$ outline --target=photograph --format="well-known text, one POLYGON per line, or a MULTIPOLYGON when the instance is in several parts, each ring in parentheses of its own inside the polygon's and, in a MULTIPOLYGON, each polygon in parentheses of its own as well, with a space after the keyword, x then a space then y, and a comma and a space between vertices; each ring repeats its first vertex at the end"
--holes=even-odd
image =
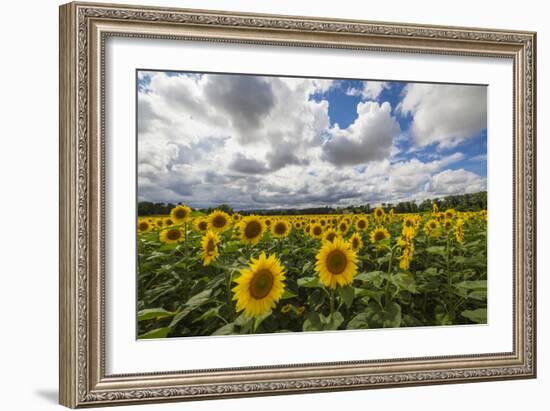
POLYGON ((483 84, 452 84, 370 79, 313 78, 267 75, 136 69, 137 280, 137 339, 437 326, 487 324, 487 86, 483 84))

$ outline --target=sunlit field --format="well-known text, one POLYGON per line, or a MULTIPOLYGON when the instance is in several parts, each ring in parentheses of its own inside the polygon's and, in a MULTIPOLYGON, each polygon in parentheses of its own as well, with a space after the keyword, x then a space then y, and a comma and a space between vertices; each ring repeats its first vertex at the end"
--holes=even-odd
POLYGON ((487 292, 486 211, 458 212, 453 209, 439 210, 434 202, 431 213, 395 213, 393 209, 378 208, 368 214, 290 215, 247 215, 216 210, 206 214, 183 205, 174 206, 169 215, 143 216, 137 220, 138 270, 138 338, 149 338, 381 328, 486 323, 487 292))

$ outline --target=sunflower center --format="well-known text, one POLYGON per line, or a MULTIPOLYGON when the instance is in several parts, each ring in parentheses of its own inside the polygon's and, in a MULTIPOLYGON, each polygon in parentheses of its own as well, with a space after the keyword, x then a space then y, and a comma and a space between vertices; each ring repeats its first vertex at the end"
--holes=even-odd
POLYGON ((385 239, 385 233, 382 231, 377 231, 374 236, 375 241, 380 241, 385 239))
POLYGON ((353 249, 357 249, 359 245, 359 242, 357 238, 353 238, 352 243, 352 245, 353 249))
POLYGON ((379 210, 377 210, 376 214, 379 218, 382 214, 383 213, 379 210))
POLYGON ((270 270, 266 269, 261 269, 255 273, 250 283, 249 290, 252 297, 256 299, 261 299, 265 297, 269 294, 272 289, 274 281, 274 277, 270 270))
POLYGON ((336 234, 332 232, 328 233, 326 239, 331 242, 333 241, 336 236, 336 234))
POLYGON ((278 234, 284 234, 286 231, 286 225, 282 223, 277 223, 275 226, 275 232, 278 234))
POLYGON ((167 238, 170 240, 176 240, 180 239, 181 235, 181 232, 178 230, 169 230, 167 234, 167 238))
POLYGON ((139 225, 139 229, 142 231, 146 230, 148 227, 148 223, 146 222, 141 222, 139 225))
POLYGON ((435 222, 431 222, 433 223, 430 223, 430 227, 431 229, 435 229, 436 227, 436 226, 435 222))
POLYGON ((207 222, 203 221, 201 221, 198 226, 199 226, 200 231, 201 230, 205 230, 207 227, 207 222))
POLYGON ((412 222, 409 220, 408 219, 405 223, 406 227, 410 227, 412 226, 412 222))
POLYGON ((365 221, 363 220, 359 220, 358 225, 358 226, 360 229, 364 229, 366 225, 365 221))
POLYGON ((247 224, 245 228, 244 233, 247 238, 254 238, 260 235, 262 229, 261 224, 257 221, 252 221, 247 224))
POLYGON ((224 216, 220 215, 217 216, 216 215, 212 221, 213 226, 217 228, 221 228, 225 226, 226 222, 226 218, 224 216))
POLYGON ((341 224, 340 225, 340 231, 344 232, 345 230, 346 232, 347 226, 345 223, 343 223, 341 224))
POLYGON ((172 225, 173 224, 172 220, 168 219, 167 221, 166 219, 166 224, 168 225, 172 225))
POLYGON ((320 235, 322 233, 322 229, 320 227, 316 226, 317 227, 314 227, 313 231, 314 235, 320 235))
POLYGON ((342 251, 338 250, 333 250, 327 255, 326 260, 327 268, 332 274, 337 275, 342 273, 346 269, 348 261, 346 255, 342 251))
POLYGON ((183 219, 185 218, 187 214, 185 210, 183 209, 177 209, 174 214, 174 216, 178 219, 183 219))
POLYGON ((215 249, 215 245, 213 240, 211 239, 209 239, 207 244, 206 246, 206 250, 209 255, 213 253, 215 249))

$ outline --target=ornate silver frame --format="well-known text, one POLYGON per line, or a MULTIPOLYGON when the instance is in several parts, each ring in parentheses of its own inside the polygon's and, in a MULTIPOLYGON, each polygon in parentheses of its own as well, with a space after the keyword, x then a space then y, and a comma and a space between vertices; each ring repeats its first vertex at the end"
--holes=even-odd
POLYGON ((83 3, 69 3, 60 8, 60 403, 71 408, 174 400, 191 400, 358 389, 525 378, 536 377, 536 292, 535 288, 536 258, 536 111, 536 33, 525 32, 298 17, 83 3), (248 43, 274 45, 341 48, 417 53, 485 56, 512 59, 514 66, 514 313, 514 348, 512 352, 479 355, 280 366, 131 375, 106 375, 104 364, 104 319, 103 314, 104 262, 104 139, 103 116, 105 40, 110 36, 121 36, 248 43))

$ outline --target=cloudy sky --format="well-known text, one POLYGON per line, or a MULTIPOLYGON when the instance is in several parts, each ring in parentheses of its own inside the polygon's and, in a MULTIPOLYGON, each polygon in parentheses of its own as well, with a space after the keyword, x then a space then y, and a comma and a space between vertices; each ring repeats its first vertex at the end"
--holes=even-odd
POLYGON ((452 194, 486 190, 487 112, 486 86, 298 78, 239 75, 138 71, 138 136, 138 201, 183 202, 193 207, 202 208, 226 203, 237 209, 262 209, 283 207, 340 206, 419 200, 452 194))

